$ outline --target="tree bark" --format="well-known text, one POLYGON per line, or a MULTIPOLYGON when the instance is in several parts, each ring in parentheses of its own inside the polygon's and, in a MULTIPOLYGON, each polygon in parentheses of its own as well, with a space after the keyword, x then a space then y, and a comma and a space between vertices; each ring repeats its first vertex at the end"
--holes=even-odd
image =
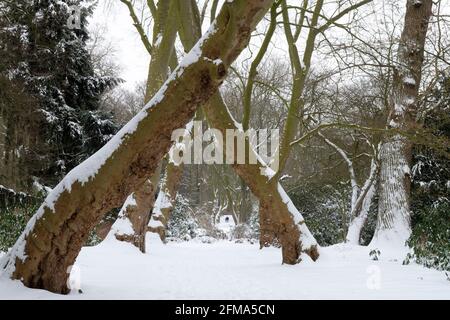
MULTIPOLYGON (((409 237, 411 232, 410 221, 410 165, 412 153, 412 143, 405 137, 398 134, 384 138, 380 153, 380 175, 379 206, 377 226, 371 245, 385 245, 389 246, 396 245, 404 246, 405 242, 409 237)), ((403 32, 400 41, 397 58, 397 66, 394 72, 393 88, 387 127, 407 131, 414 131, 419 126, 415 120, 418 106, 418 93, 422 74, 421 70, 423 65, 425 41, 430 17, 432 13, 432 0, 408 0, 406 6, 406 13, 403 32)))
POLYGON ((193 116, 197 108, 207 102, 217 91, 224 79, 231 64, 248 44, 252 32, 272 4, 273 0, 235 0, 225 3, 219 15, 208 32, 191 51, 145 108, 99 151, 69 173, 49 195, 38 211, 28 224, 26 229, 2 263, 3 268, 13 279, 19 279, 28 287, 45 289, 58 293, 68 293, 67 280, 69 275, 66 271, 74 262, 90 232, 110 209, 120 206, 133 191, 154 173, 159 163, 172 144, 171 137, 173 130, 184 127, 193 116))
POLYGON ((351 185, 352 192, 351 199, 350 210, 347 216, 348 218, 348 229, 345 241, 355 245, 359 244, 360 236, 362 229, 366 222, 369 211, 375 192, 375 187, 378 169, 378 148, 374 148, 374 154, 372 158, 369 176, 362 187, 361 189, 358 184, 353 162, 344 150, 328 139, 320 132, 317 134, 331 147, 335 149, 347 164, 351 185))

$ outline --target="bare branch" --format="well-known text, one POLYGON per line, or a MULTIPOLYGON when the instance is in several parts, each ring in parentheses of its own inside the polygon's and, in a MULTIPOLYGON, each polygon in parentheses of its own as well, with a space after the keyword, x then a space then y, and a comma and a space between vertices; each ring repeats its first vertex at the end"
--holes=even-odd
MULTIPOLYGON (((126 5, 129 11, 129 13, 133 21, 133 24, 140 36, 142 42, 149 54, 151 55, 153 50, 152 46, 144 29, 141 22, 137 16, 133 6, 131 2, 127 0, 119 0, 126 5)), ((151 0, 148 2, 152 2, 151 0)))

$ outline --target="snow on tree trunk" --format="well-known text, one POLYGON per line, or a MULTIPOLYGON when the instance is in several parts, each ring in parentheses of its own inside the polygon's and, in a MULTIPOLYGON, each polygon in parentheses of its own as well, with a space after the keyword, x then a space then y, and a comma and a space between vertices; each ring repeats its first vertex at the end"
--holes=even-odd
POLYGON ((361 232, 367 220, 368 215, 371 204, 375 195, 376 183, 372 182, 369 187, 362 201, 361 209, 358 215, 354 216, 350 223, 346 237, 346 242, 357 245, 360 243, 361 232))
POLYGON ((142 253, 146 253, 145 242, 145 235, 147 231, 147 226, 150 216, 148 210, 153 206, 154 200, 154 192, 152 184, 148 179, 141 187, 137 188, 135 192, 129 195, 122 208, 116 221, 111 228, 110 234, 113 234, 117 240, 129 242, 138 248, 142 253))
POLYGON ((147 231, 158 234, 162 242, 165 242, 165 235, 167 222, 162 212, 163 209, 170 208, 172 205, 168 198, 168 197, 164 191, 159 191, 157 199, 153 208, 153 211, 147 227, 147 231))
POLYGON ((375 151, 375 154, 372 159, 371 164, 370 173, 362 188, 356 201, 352 206, 352 210, 350 213, 350 221, 346 237, 346 242, 354 244, 359 244, 360 237, 362 229, 366 223, 371 204, 375 195, 377 175, 378 175, 378 162, 377 158, 378 151, 375 151))
POLYGON ((346 163, 348 168, 352 191, 350 210, 348 216, 350 220, 346 237, 346 242, 354 244, 359 244, 361 231, 367 219, 367 217, 375 192, 375 183, 378 167, 376 157, 377 151, 375 150, 375 154, 372 159, 369 177, 364 184, 362 188, 360 188, 357 182, 356 174, 354 168, 353 161, 350 159, 345 151, 337 145, 328 139, 321 133, 319 133, 326 143, 337 151, 346 163))
POLYGON ((68 268, 73 265, 90 232, 108 211, 123 204, 128 195, 152 176, 161 160, 172 144, 171 137, 173 130, 184 127, 193 116, 197 108, 207 102, 214 94, 226 76, 228 68, 248 44, 252 31, 263 17, 273 1, 269 0, 233 0, 225 3, 218 17, 204 36, 183 60, 158 92, 144 108, 101 149, 69 173, 50 193, 37 212, 29 222, 25 230, 9 253, 3 259, 0 268, 7 275, 15 279, 20 279, 27 287, 40 288, 59 293, 67 293, 68 268))
POLYGON ((272 212, 273 209, 270 202, 265 201, 263 197, 259 202, 259 231, 260 233, 259 238, 260 248, 273 246, 276 247, 280 247, 281 245, 277 237, 276 227, 275 229, 276 223, 272 220, 275 218, 272 212))
POLYGON ((183 173, 183 164, 175 165, 173 162, 169 162, 167 166, 165 176, 161 183, 161 188, 158 194, 148 226, 147 231, 158 233, 162 241, 165 242, 167 225, 174 205, 177 192, 183 173))
MULTIPOLYGON (((409 204, 410 188, 410 166, 412 146, 412 142, 397 133, 396 135, 384 137, 380 153, 380 179, 378 220, 374 237, 370 245, 379 247, 386 246, 404 246, 411 233, 410 222, 410 208, 409 204)), ((416 119, 418 105, 417 98, 422 75, 421 71, 424 57, 424 49, 429 20, 432 12, 432 0, 408 0, 406 6, 405 23, 399 46, 397 57, 397 66, 394 73, 393 87, 390 110, 387 127, 405 131, 414 131, 418 126, 416 119)))
POLYGON ((375 195, 376 187, 376 182, 373 182, 368 190, 366 195, 364 198, 360 214, 353 219, 349 227, 347 235, 347 241, 354 244, 360 244, 361 232, 367 220, 368 214, 373 200, 375 195))

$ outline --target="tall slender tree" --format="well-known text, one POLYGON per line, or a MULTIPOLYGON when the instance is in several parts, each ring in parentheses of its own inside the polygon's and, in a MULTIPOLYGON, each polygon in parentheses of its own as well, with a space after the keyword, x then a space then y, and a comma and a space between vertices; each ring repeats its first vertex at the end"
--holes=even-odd
MULTIPOLYGON (((397 53, 397 65, 395 66, 387 128, 399 130, 413 134, 419 128, 419 124, 416 120, 418 108, 418 95, 421 82, 425 43, 430 18, 432 14, 433 0, 406 0, 406 12, 403 29, 397 53)), ((380 154, 379 201, 378 221, 374 237, 371 243, 372 246, 397 245, 403 246, 411 234, 410 217, 410 190, 411 178, 410 167, 412 155, 412 141, 403 135, 396 134, 386 136, 382 144, 380 154)))

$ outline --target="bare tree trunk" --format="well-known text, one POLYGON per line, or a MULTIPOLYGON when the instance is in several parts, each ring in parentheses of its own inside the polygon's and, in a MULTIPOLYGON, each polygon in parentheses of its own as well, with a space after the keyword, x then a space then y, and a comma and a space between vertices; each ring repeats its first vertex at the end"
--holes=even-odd
MULTIPOLYGON (((380 186, 378 219, 375 234, 370 245, 398 245, 403 246, 411 234, 410 221, 410 208, 409 204, 410 188, 410 165, 412 150, 412 143, 406 138, 398 134, 393 136, 386 137, 383 142, 380 153, 380 186)), ((390 114, 388 118, 388 127, 406 131, 414 130, 419 125, 415 122, 418 104, 417 99, 422 74, 421 70, 424 57, 424 49, 429 20, 432 12, 432 0, 408 0, 406 6, 406 13, 404 27, 400 41, 397 59, 398 66, 395 71, 390 109, 390 114)))
POLYGON ((263 17, 273 1, 269 0, 235 0, 225 3, 219 15, 207 33, 183 60, 164 85, 140 113, 134 118, 100 150, 69 173, 48 196, 41 207, 28 224, 24 232, 2 262, 1 269, 14 279, 20 279, 27 287, 40 288, 59 293, 67 293, 68 267, 74 264, 76 258, 91 231, 108 211, 123 204, 128 195, 153 175, 158 165, 172 144, 171 137, 173 130, 184 127, 194 115, 197 108, 207 102, 216 92, 226 76, 228 68, 248 44, 252 31, 263 17))

